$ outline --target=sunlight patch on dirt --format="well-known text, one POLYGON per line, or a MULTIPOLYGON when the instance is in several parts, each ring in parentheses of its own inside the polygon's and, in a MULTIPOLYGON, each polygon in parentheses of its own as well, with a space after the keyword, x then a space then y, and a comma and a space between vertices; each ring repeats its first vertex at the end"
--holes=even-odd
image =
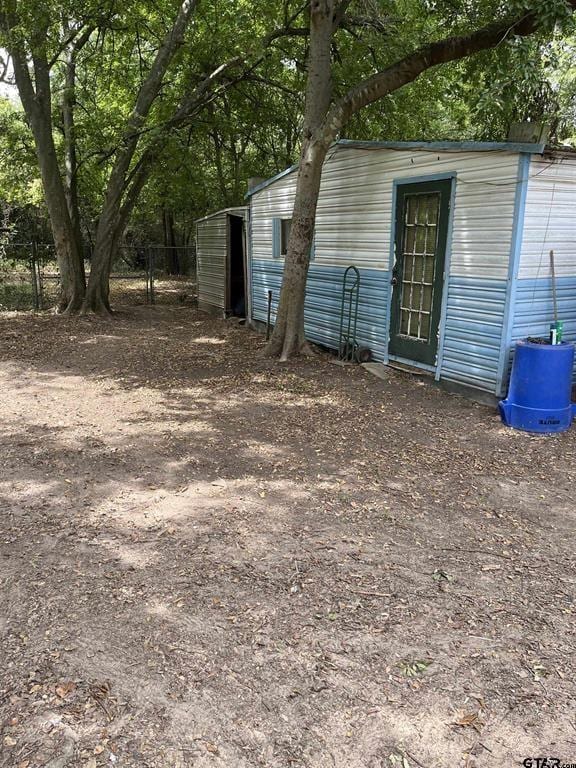
POLYGON ((110 324, 48 316, 0 317, 0 385, 8 395, 0 401, 3 430, 0 457, 0 585, 2 589, 0 707, 4 727, 0 766, 36 765, 149 767, 384 768, 445 768, 521 765, 527 755, 556 754, 566 762, 573 758, 571 714, 575 690, 569 664, 574 655, 574 489, 576 482, 576 431, 540 440, 502 429, 496 413, 390 371, 384 382, 355 367, 329 366, 322 358, 278 365, 258 355, 265 341, 247 329, 187 309, 125 310, 110 324))

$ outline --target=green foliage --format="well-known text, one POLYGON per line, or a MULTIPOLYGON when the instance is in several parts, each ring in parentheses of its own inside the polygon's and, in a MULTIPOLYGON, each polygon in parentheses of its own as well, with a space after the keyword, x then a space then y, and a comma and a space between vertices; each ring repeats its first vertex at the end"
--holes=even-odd
MULTIPOLYGON (((147 147, 161 136, 162 150, 133 216, 131 230, 158 240, 163 209, 173 212, 183 239, 189 238, 194 218, 216 208, 242 204, 248 177, 273 175, 298 159, 306 71, 307 37, 299 35, 276 38, 263 50, 258 49, 263 36, 286 23, 299 29, 307 26, 306 14, 295 15, 300 5, 294 0, 220 0, 199 4, 199 10, 147 120, 133 166, 137 165, 147 147), (207 73, 238 54, 255 67, 225 92, 218 90, 204 108, 176 131, 167 129, 168 122, 185 94, 193 90, 207 73)), ((528 118, 550 120, 558 140, 570 140, 576 136, 576 43, 566 0, 518 0, 504 4, 494 0, 353 0, 345 24, 333 38, 335 97, 429 41, 467 32, 515 12, 537 13, 543 33, 534 38, 513 40, 464 62, 440 67, 354 117, 347 129, 347 136, 362 139, 504 139, 511 122, 528 118)), ((78 52, 75 114, 81 211, 85 232, 94 231, 113 157, 136 94, 177 7, 177 0, 131 1, 104 5, 100 0, 48 0, 40 5, 34 0, 12 0, 7 5, 18 11, 19 22, 9 35, 30 53, 40 44, 56 62, 51 73, 54 134, 63 167, 61 104, 65 91, 64 43, 71 27, 85 23, 95 28, 87 44, 78 52)), ((41 206, 41 191, 32 141, 20 108, 0 99, 0 197, 16 211, 41 206)), ((228 80, 240 76, 240 67, 230 70, 228 80)))
POLYGON ((518 12, 528 13, 532 12, 536 14, 543 34, 550 35, 557 28, 561 28, 565 29, 569 26, 573 24, 572 17, 572 7, 564 0, 514 0, 511 4, 511 12, 515 14, 518 12))
POLYGON ((574 135, 576 114, 574 108, 574 98, 576 91, 576 51, 575 38, 557 32, 548 42, 533 38, 513 41, 498 51, 498 55, 481 54, 476 59, 460 64, 462 78, 460 88, 460 96, 469 106, 471 118, 475 127, 474 136, 479 139, 505 139, 511 122, 530 120, 550 123, 551 141, 562 143, 574 135))
POLYGON ((0 98, 0 200, 15 206, 38 205, 42 204, 42 192, 37 169, 37 163, 34 148, 22 110, 7 98, 0 98))
POLYGON ((37 162, 32 140, 22 109, 7 98, 0 98, 0 225, 4 230, 0 235, 0 245, 10 240, 28 241, 34 237, 41 239, 47 238, 47 223, 42 186, 39 178, 37 162))

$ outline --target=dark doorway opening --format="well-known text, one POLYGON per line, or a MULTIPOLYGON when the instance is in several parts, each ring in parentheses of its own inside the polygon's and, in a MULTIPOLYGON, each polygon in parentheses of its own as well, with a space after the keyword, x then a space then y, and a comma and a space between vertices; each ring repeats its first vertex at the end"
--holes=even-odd
POLYGON ((230 300, 229 305, 232 316, 245 317, 246 313, 245 268, 244 229, 244 219, 238 216, 230 215, 229 220, 229 282, 230 300))

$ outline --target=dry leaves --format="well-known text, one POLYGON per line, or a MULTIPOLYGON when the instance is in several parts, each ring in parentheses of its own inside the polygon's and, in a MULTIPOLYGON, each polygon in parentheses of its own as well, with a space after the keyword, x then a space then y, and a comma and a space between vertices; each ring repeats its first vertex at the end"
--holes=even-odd
POLYGON ((76 684, 70 680, 69 682, 61 683, 56 686, 55 691, 56 695, 61 699, 65 698, 76 689, 76 684))
POLYGON ((470 712, 464 714, 454 722, 454 725, 464 728, 471 727, 475 729, 479 734, 486 723, 480 719, 480 714, 477 712, 470 712))
MULTIPOLYGON (((304 755, 317 749, 315 733, 298 729, 301 710, 326 725, 324 737, 339 755, 357 729, 340 730, 341 714, 355 698, 359 723, 373 705, 363 698, 380 677, 380 663, 387 664, 376 706, 384 719, 409 709, 421 724, 434 724, 434 712, 442 711, 453 736, 466 743, 485 739, 489 722, 492 744, 507 736, 498 717, 520 699, 529 739, 570 707, 571 683, 568 666, 574 610, 573 547, 565 533, 573 503, 576 432, 545 441, 502 432, 490 412, 393 373, 381 384, 357 368, 335 369, 328 378, 323 362, 297 361, 282 367, 256 356, 260 338, 195 314, 170 317, 159 306, 154 314, 116 318, 111 325, 46 317, 3 321, 19 334, 4 346, 0 322, 0 385, 12 394, 4 403, 0 476, 9 511, 2 519, 0 577, 10 628, 0 684, 3 723, 18 714, 19 723, 4 730, 0 744, 11 768, 35 768, 43 763, 33 749, 49 751, 60 734, 59 719, 79 734, 77 768, 117 765, 129 768, 183 764, 189 757, 166 759, 167 723, 181 722, 182 746, 209 762, 235 760, 242 728, 272 732, 287 750, 300 738, 304 755), (330 645, 337 671, 325 661, 307 684, 319 649, 330 645), (208 717, 217 742, 190 737, 208 717), (470 692, 497 692, 488 715, 470 692), (539 491, 546 489, 553 508, 544 526, 539 491), (217 334, 228 342, 217 346, 194 341, 217 334), (74 345, 61 332, 66 325, 79 327, 74 345), (272 671, 282 676, 282 686, 269 686, 272 671), (242 718, 230 728, 230 711, 242 718), (395 663, 405 658, 405 674, 395 663)), ((414 768, 419 762, 393 742, 364 760, 414 768)), ((440 739, 422 765, 445 765, 440 739)))

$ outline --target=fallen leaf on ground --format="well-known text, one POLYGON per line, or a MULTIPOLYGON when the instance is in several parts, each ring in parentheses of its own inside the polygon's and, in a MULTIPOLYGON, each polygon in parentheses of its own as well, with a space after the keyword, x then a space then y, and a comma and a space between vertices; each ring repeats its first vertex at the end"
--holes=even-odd
POLYGON ((55 692, 59 698, 63 699, 68 695, 75 690, 76 686, 74 682, 70 681, 71 682, 62 683, 56 686, 55 692))
POLYGON ((484 721, 480 720, 479 713, 475 712, 471 712, 463 715, 453 723, 456 725, 462 727, 472 727, 479 732, 484 725, 484 721))

